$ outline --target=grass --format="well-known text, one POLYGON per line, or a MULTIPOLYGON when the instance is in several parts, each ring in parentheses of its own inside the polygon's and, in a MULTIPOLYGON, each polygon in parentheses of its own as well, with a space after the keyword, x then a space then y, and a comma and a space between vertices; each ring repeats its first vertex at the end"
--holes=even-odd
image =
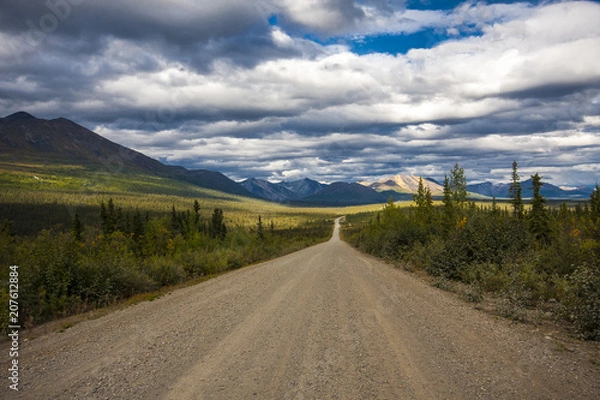
POLYGON ((288 229, 310 220, 334 218, 334 216, 378 211, 383 205, 375 205, 344 207, 293 207, 225 193, 199 187, 193 184, 177 180, 144 174, 112 174, 106 171, 91 170, 81 166, 65 165, 47 165, 32 163, 14 163, 0 162, 0 221, 13 220, 25 208, 34 213, 42 214, 41 218, 33 217, 42 221, 46 228, 50 225, 61 224, 68 226, 76 212, 84 224, 96 222, 97 208, 102 201, 107 202, 110 197, 126 211, 139 210, 143 213, 148 212, 153 215, 170 213, 174 205, 177 210, 190 210, 194 200, 198 200, 204 216, 208 218, 214 208, 222 208, 229 224, 235 226, 251 227, 255 225, 260 214, 265 224, 273 222, 278 229, 288 229))

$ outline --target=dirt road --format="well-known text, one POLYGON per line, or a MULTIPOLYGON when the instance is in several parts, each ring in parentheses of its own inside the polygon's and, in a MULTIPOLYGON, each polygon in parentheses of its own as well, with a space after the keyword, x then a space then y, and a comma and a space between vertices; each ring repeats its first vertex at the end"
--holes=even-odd
MULTIPOLYGON (((60 333, 54 333, 22 343, 21 391, 17 395, 9 390, 7 381, 0 390, 0 398, 49 399, 494 399, 600 399, 600 366, 587 352, 596 344, 560 342, 530 325, 515 325, 476 310, 453 295, 431 287, 407 273, 358 252, 338 240, 337 228, 330 241, 263 264, 245 268, 192 287, 176 291, 157 300, 136 305, 95 320, 83 322, 60 333)), ((4 345, 0 359, 7 366, 4 345)))

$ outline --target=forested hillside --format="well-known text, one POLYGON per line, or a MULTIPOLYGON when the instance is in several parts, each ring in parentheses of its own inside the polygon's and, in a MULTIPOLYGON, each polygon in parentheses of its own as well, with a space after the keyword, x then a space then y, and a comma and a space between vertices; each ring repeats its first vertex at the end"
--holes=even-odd
POLYGON ((434 204, 430 192, 422 183, 411 207, 401 208, 390 201, 383 210, 374 217, 356 216, 349 218, 350 227, 346 231, 346 239, 369 253, 405 264, 409 268, 418 268, 442 279, 463 282, 470 285, 464 296, 470 301, 480 301, 486 292, 500 296, 502 300, 498 311, 504 316, 521 320, 523 310, 551 304, 555 317, 571 323, 584 338, 600 340, 600 189, 597 185, 588 201, 551 207, 540 193, 543 182, 538 174, 532 175, 533 197, 529 205, 523 203, 520 179, 515 162, 510 190, 511 202, 500 205, 495 202, 477 205, 466 201, 466 180, 463 169, 456 165, 444 182, 444 196, 441 204, 434 204))

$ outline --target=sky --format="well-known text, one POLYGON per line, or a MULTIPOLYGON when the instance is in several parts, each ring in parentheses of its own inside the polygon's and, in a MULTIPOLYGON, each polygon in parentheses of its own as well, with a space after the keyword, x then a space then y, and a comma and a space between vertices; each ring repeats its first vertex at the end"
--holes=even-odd
POLYGON ((24 110, 40 118, 66 117, 110 139, 171 165, 219 171, 236 180, 252 177, 274 181, 310 178, 324 182, 373 180, 398 174, 414 174, 441 180, 457 163, 464 168, 469 182, 508 182, 513 161, 517 160, 523 180, 538 172, 546 181, 559 185, 595 184, 600 181, 600 7, 599 1, 552 1, 332 0, 162 0, 0 0, 0 117, 24 110))

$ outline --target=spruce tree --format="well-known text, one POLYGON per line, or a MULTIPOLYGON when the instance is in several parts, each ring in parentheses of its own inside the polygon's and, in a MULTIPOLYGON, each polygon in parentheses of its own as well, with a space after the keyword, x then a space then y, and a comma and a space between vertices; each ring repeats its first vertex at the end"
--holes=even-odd
POLYGON ((548 243, 550 239, 550 222, 548 213, 546 207, 546 199, 541 194, 541 189, 543 185, 542 178, 537 172, 536 174, 531 176, 532 182, 533 197, 530 211, 528 217, 529 228, 532 235, 539 241, 548 243))
POLYGON ((451 196, 454 203, 457 208, 463 208, 467 200, 467 180, 465 176, 464 169, 457 163, 451 172, 450 189, 451 187, 451 196))
POLYGON ((80 242, 82 241, 82 225, 80 221, 77 213, 75 213, 74 217, 72 222, 71 233, 72 236, 75 241, 80 242))
POLYGON ((511 183, 509 189, 509 198, 513 199, 511 201, 513 208, 513 218, 518 219, 522 219, 524 215, 524 208, 522 198, 522 190, 520 182, 520 177, 517 171, 519 166, 515 160, 512 165, 511 183))
POLYGON ((416 204, 416 215, 419 223, 423 223, 427 224, 431 222, 432 217, 433 213, 433 201, 430 189, 424 185, 422 178, 419 178, 419 184, 417 194, 413 195, 413 200, 416 204))
MULTIPOLYGON (((592 231, 597 240, 600 240, 600 188, 598 184, 597 184, 594 191, 590 196, 590 217, 591 221, 592 231)), ((597 253, 600 254, 600 249, 597 249, 597 253)))
POLYGON ((110 198, 106 206, 102 200, 100 207, 101 228, 104 235, 108 235, 115 232, 117 223, 116 213, 114 203, 112 198, 110 198))
POLYGON ((194 211, 194 223, 197 228, 199 226, 200 218, 200 213, 199 215, 200 207, 199 202, 196 200, 195 199, 193 207, 194 211))
POLYGON ((109 197, 107 209, 108 225, 108 230, 110 234, 116 230, 117 222, 117 215, 113 199, 109 197))
POLYGON ((211 238, 217 238, 222 240, 226 237, 227 233, 227 229, 225 223, 223 222, 224 218, 223 213, 223 209, 215 208, 212 215, 210 229, 210 234, 211 238))
POLYGON ((452 196, 452 190, 450 184, 450 178, 446 175, 444 180, 443 189, 443 196, 442 201, 443 205, 442 210, 442 222, 444 229, 446 233, 450 232, 454 228, 456 221, 456 212, 455 207, 452 196))
POLYGON ((258 216, 257 231, 258 239, 260 240, 264 240, 264 228, 262 223, 262 219, 260 215, 258 216))
POLYGON ((600 187, 597 183, 595 189, 590 196, 590 211, 592 220, 595 224, 600 218, 600 187))
POLYGON ((142 215, 138 209, 136 209, 133 215, 132 222, 132 232, 133 239, 137 242, 142 238, 145 233, 145 224, 142 215))

